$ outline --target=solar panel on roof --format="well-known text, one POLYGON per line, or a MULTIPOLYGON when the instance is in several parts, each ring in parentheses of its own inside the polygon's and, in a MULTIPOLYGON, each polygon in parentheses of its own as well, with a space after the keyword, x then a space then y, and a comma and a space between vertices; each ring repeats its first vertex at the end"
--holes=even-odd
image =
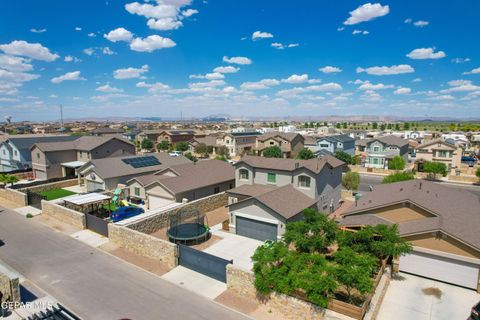
POLYGON ((125 163, 132 166, 134 168, 139 168, 153 166, 159 165, 161 164, 159 160, 154 156, 145 156, 143 157, 139 157, 123 159, 121 160, 125 163))

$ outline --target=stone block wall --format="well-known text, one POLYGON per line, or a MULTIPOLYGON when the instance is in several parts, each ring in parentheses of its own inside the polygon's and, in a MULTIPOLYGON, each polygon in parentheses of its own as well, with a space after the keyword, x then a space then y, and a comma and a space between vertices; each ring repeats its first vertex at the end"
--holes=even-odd
POLYGON ((171 269, 175 268, 177 265, 177 245, 141 232, 136 231, 123 226, 119 226, 111 223, 108 224, 109 238, 111 242, 136 254, 157 260, 159 260, 166 266, 171 269))
POLYGON ((20 191, 12 189, 6 188, 4 189, 0 189, 0 202, 1 204, 1 199, 5 199, 6 200, 14 203, 21 207, 27 206, 27 195, 24 193, 20 191))
POLYGON ((77 185, 78 184, 78 180, 79 179, 76 178, 72 179, 60 181, 49 183, 38 185, 36 186, 19 189, 21 191, 26 191, 27 189, 33 192, 39 193, 40 192, 48 191, 50 190, 63 188, 77 185))
POLYGON ((82 230, 86 228, 86 219, 85 214, 65 207, 53 201, 42 200, 41 204, 42 206, 42 214, 52 217, 58 220, 71 225, 78 228, 82 230))
POLYGON ((19 302, 21 301, 20 292, 20 288, 18 276, 14 278, 0 272, 0 291, 2 294, 2 298, 0 301, 0 303, 5 302, 19 302))
POLYGON ((224 192, 218 194, 196 200, 187 203, 171 209, 171 210, 161 212, 156 215, 149 216, 144 219, 133 222, 130 224, 126 225, 128 228, 148 234, 150 234, 168 226, 168 219, 170 215, 175 214, 181 210, 198 209, 201 213, 205 213, 227 205, 228 203, 228 195, 224 192))

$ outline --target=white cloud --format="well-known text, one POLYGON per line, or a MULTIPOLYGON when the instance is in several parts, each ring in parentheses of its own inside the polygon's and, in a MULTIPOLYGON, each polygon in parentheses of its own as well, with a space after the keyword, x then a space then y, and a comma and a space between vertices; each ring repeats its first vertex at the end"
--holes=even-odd
POLYGON ((329 92, 338 91, 343 89, 341 85, 337 83, 328 83, 320 85, 313 85, 305 87, 297 87, 290 89, 281 90, 277 92, 277 95, 287 98, 294 98, 298 96, 296 95, 303 94, 313 92, 329 92))
POLYGON ((234 64, 244 65, 248 65, 252 63, 252 60, 246 57, 239 57, 241 56, 236 57, 232 57, 230 58, 226 56, 223 57, 223 62, 234 64))
POLYGON ((408 18, 404 20, 404 23, 407 24, 411 24, 413 21, 413 19, 409 18, 408 18))
POLYGON ((138 15, 143 16, 147 18, 157 18, 157 19, 161 18, 172 17, 176 16, 178 12, 178 8, 174 5, 166 4, 153 5, 145 3, 146 4, 141 4, 137 2, 125 4, 125 8, 129 13, 138 15))
POLYGON ((387 5, 383 6, 379 3, 367 3, 350 12, 350 17, 343 23, 346 25, 352 25, 357 24, 363 22, 369 21, 375 18, 387 15, 389 12, 389 6, 387 5))
POLYGON ((83 50, 83 53, 90 56, 94 54, 94 52, 95 52, 93 48, 87 48, 83 50))
POLYGON ((110 31, 108 34, 104 34, 104 38, 105 38, 112 42, 123 41, 129 42, 133 38, 133 34, 131 32, 126 29, 122 27, 110 31))
POLYGON ((175 18, 172 18, 168 17, 170 18, 154 19, 149 19, 147 22, 147 26, 151 29, 163 31, 170 30, 175 30, 183 26, 183 23, 175 18))
POLYGON ((442 51, 437 51, 436 53, 434 48, 419 48, 413 50, 409 53, 406 56, 412 59, 438 59, 443 58, 447 55, 442 51))
POLYGON ((108 93, 119 93, 125 91, 122 89, 116 88, 111 86, 107 84, 96 88, 96 92, 97 91, 108 93))
POLYGON ((382 83, 374 84, 368 81, 364 81, 366 82, 362 82, 358 89, 363 90, 381 90, 393 88, 395 87, 392 85, 386 85, 382 83))
POLYGON ((337 67, 331 66, 326 66, 324 67, 318 69, 318 70, 323 73, 327 74, 334 73, 339 73, 343 70, 337 67))
POLYGON ((352 34, 355 35, 360 34, 364 35, 368 35, 369 33, 369 31, 363 30, 364 31, 356 29, 352 31, 352 34))
POLYGON ((470 71, 462 73, 465 75, 474 74, 480 74, 480 67, 478 68, 473 69, 470 71))
POLYGON ((341 32, 341 31, 345 30, 345 27, 339 27, 338 26, 337 31, 341 32))
POLYGON ((273 38, 273 34, 269 33, 270 32, 255 31, 255 33, 254 31, 251 37, 252 39, 253 40, 268 38, 273 38))
POLYGON ((380 76, 385 75, 394 75, 407 73, 411 73, 415 71, 414 68, 409 65, 401 64, 403 65, 393 65, 389 67, 387 66, 376 66, 367 68, 363 68, 359 67, 356 70, 357 73, 366 72, 367 74, 380 76))
POLYGON ((58 98, 58 96, 54 94, 49 95, 49 98, 53 98, 54 99, 58 98))
POLYGON ((51 81, 52 83, 57 84, 58 84, 64 81, 87 80, 86 79, 81 77, 81 72, 79 71, 75 71, 73 72, 68 72, 63 75, 56 77, 52 78, 51 81))
POLYGON ((475 91, 480 90, 480 86, 475 85, 469 80, 453 80, 448 82, 448 84, 451 88, 440 91, 443 93, 454 92, 460 92, 475 91))
POLYGON ((92 32, 87 35, 89 37, 96 37, 96 34, 92 32))
POLYGON ((280 81, 279 81, 275 79, 265 79, 255 82, 245 82, 241 84, 240 88, 243 90, 258 90, 267 89, 273 86, 276 86, 280 84, 280 81))
POLYGON ((407 94, 411 93, 411 89, 410 88, 402 87, 394 91, 394 94, 399 95, 407 94))
POLYGON ((40 77, 40 75, 21 72, 14 72, 2 69, 0 69, 0 85, 5 86, 11 87, 12 88, 16 86, 10 85, 9 84, 8 82, 26 82, 29 81, 34 80, 40 77), (3 82, 7 82, 8 83, 1 83, 3 82))
POLYGON ((136 84, 136 87, 143 88, 148 88, 148 90, 150 93, 154 93, 168 90, 170 88, 168 85, 158 82, 151 84, 149 84, 144 82, 140 82, 136 84))
POLYGON ((297 47, 300 45, 297 43, 285 44, 277 42, 275 42, 271 44, 271 48, 272 47, 276 49, 281 50, 288 48, 292 48, 297 47))
POLYGON ((292 84, 307 83, 305 82, 312 83, 318 83, 321 81, 317 79, 309 79, 309 78, 308 74, 296 75, 298 74, 294 74, 289 77, 285 79, 282 79, 281 82, 286 83, 292 84))
POLYGON ((452 100, 456 99, 451 95, 448 95, 449 94, 445 95, 442 95, 434 96, 427 99, 432 100, 438 100, 443 101, 448 100, 452 100))
POLYGON ((194 9, 189 9, 182 11, 182 15, 185 17, 190 17, 195 14, 198 14, 199 12, 198 10, 194 9))
POLYGON ((413 82, 420 82, 423 80, 420 78, 416 78, 411 81, 413 82))
POLYGON ((112 55, 117 54, 108 47, 104 47, 102 50, 102 53, 106 55, 112 55))
POLYGON ((2 54, 0 54, 0 68, 10 71, 15 72, 20 72, 29 71, 33 70, 33 66, 29 63, 30 61, 22 57, 11 56, 2 54))
POLYGON ((47 29, 45 28, 40 29, 32 28, 29 30, 33 33, 43 33, 47 31, 47 29))
POLYGON ((206 79, 211 80, 220 79, 224 79, 225 76, 222 73, 216 72, 212 73, 208 73, 204 75, 190 75, 189 78, 192 79, 206 79))
POLYGON ((148 65, 144 65, 140 68, 135 68, 131 67, 123 69, 119 69, 115 70, 113 74, 115 79, 126 79, 137 78, 141 77, 143 73, 145 73, 149 71, 149 67, 148 65))
POLYGON ((159 49, 170 48, 176 46, 175 42, 169 38, 165 38, 157 35, 152 35, 145 38, 135 38, 130 44, 130 48, 135 51, 142 52, 152 52, 159 49))
POLYGON ((230 66, 220 66, 213 69, 214 72, 221 73, 235 73, 239 71, 241 69, 236 67, 230 66))
POLYGON ((318 91, 325 92, 334 91, 338 91, 343 89, 341 85, 337 83, 331 82, 330 83, 326 83, 321 85, 315 85, 306 87, 306 90, 311 91, 318 91))
POLYGON ((424 27, 429 25, 429 22, 427 21, 420 20, 413 23, 413 25, 417 27, 424 27))
POLYGON ((77 31, 82 31, 82 28, 80 27, 75 27, 74 30, 77 31))
POLYGON ((0 45, 0 50, 1 50, 8 54, 18 56, 22 56, 37 60, 45 61, 50 62, 56 60, 59 56, 59 55, 51 53, 49 49, 43 46, 39 43, 29 43, 25 41, 21 40, 15 40, 8 44, 4 44, 0 45))
POLYGON ((454 58, 450 61, 453 63, 458 64, 469 62, 471 61, 471 59, 467 57, 468 58, 454 58))

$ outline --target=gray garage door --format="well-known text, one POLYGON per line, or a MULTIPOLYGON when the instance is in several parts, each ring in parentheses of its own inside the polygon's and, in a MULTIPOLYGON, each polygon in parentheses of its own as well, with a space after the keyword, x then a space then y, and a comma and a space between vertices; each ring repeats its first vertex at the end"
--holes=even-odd
POLYGON ((277 225, 261 221, 250 219, 244 217, 236 216, 236 234, 263 241, 268 240, 277 240, 277 225))
POLYGON ((96 182, 92 181, 87 181, 86 184, 87 188, 87 192, 91 192, 99 190, 104 190, 103 183, 96 182))

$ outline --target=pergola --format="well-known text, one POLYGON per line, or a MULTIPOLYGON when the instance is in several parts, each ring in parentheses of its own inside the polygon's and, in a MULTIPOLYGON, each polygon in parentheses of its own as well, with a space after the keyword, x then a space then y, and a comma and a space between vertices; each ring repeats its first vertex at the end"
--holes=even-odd
POLYGON ((69 196, 62 199, 64 202, 65 207, 73 209, 79 211, 88 213, 89 212, 98 212, 101 206, 108 203, 108 208, 110 208, 111 200, 111 196, 99 193, 90 193, 86 194, 75 195, 69 196))

